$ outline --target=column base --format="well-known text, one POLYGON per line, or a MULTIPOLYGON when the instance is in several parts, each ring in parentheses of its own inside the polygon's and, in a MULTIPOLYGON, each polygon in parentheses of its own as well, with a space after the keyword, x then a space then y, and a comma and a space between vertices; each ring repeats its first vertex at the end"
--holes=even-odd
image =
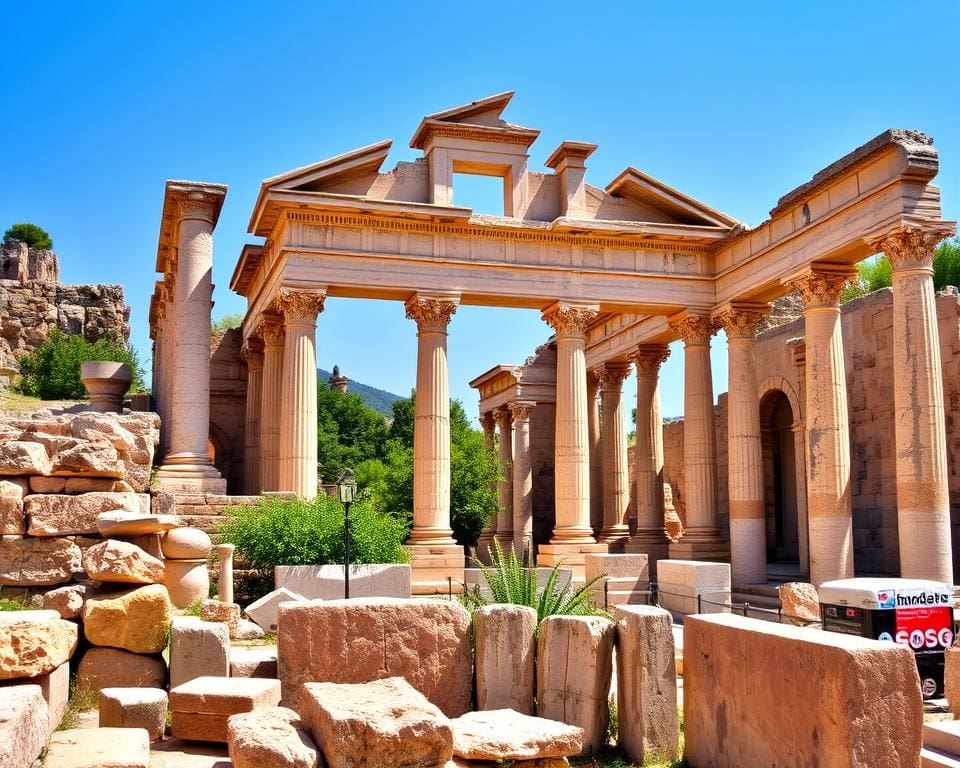
POLYGON ((606 544, 610 553, 623 553, 625 545, 630 538, 629 527, 625 525, 619 525, 602 529, 597 539, 598 543, 606 544))
POLYGON ((412 556, 411 566, 412 592, 416 595, 447 594, 451 586, 449 579, 452 579, 452 588, 454 593, 463 592, 464 570, 464 548, 459 545, 433 545, 408 542, 407 547, 412 556))
POLYGON ((689 560, 730 563, 730 546, 720 538, 719 530, 715 528, 693 528, 686 531, 682 539, 678 542, 670 542, 669 547, 669 559, 689 560))
POLYGON ((545 544, 540 546, 537 555, 537 566, 550 567, 558 564, 573 570, 573 580, 583 583, 585 579, 585 555, 590 554, 605 554, 609 551, 604 543, 592 543, 570 544, 545 544))
POLYGON ((179 467, 169 468, 165 466, 159 469, 151 489, 170 492, 175 496, 191 496, 212 494, 219 495, 227 495, 227 481, 214 470, 214 474, 200 474, 196 475, 181 471, 179 467))

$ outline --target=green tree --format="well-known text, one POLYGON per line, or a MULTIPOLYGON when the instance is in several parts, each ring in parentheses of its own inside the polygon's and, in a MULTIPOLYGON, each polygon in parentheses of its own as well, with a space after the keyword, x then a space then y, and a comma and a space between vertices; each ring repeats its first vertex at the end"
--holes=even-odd
POLYGON ((934 276, 934 285, 936 290, 940 290, 948 286, 955 286, 960 287, 960 237, 955 237, 941 243, 936 249, 933 262, 934 276))
POLYGON ((364 462, 384 458, 388 432, 384 417, 376 411, 367 407, 360 395, 332 390, 326 382, 318 381, 318 460, 321 465, 323 482, 333 483, 338 479, 344 467, 356 468, 364 462))
POLYGON ((31 248, 47 250, 52 250, 53 246, 53 242, 49 234, 43 228, 31 223, 18 223, 13 225, 4 232, 4 241, 16 240, 25 243, 31 248))
POLYGON ((81 364, 86 361, 107 360, 125 363, 130 367, 132 375, 131 392, 144 392, 144 372, 135 348, 129 344, 114 338, 104 338, 94 342, 87 341, 83 336, 66 334, 55 328, 45 342, 32 353, 20 358, 20 377, 14 388, 21 393, 47 400, 78 400, 87 398, 87 392, 80 379, 81 364))
POLYGON ((243 315, 240 313, 230 313, 225 315, 218 320, 211 322, 211 331, 214 333, 231 329, 238 328, 242 325, 243 315))

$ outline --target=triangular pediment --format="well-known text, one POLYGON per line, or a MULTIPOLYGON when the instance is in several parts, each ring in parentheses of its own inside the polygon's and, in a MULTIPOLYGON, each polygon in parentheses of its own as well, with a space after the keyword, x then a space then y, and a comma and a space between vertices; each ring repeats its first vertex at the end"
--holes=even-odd
POLYGON ((462 105, 428 115, 424 119, 444 122, 494 126, 504 126, 508 124, 501 118, 502 113, 514 95, 513 91, 500 93, 462 105))
POLYGON ((393 140, 385 140, 306 166, 289 171, 264 181, 263 188, 290 191, 306 191, 321 192, 346 179, 361 176, 377 174, 388 154, 393 140))
POLYGON ((655 211, 668 221, 679 224, 727 227, 735 226, 738 222, 732 218, 632 167, 628 167, 609 184, 605 190, 608 195, 625 199, 642 209, 655 211))
POLYGON ((538 130, 509 123, 502 119, 502 113, 514 95, 514 91, 508 91, 477 100, 455 107, 427 115, 423 118, 410 142, 411 148, 424 149, 432 136, 459 136, 492 143, 505 142, 530 146, 539 134, 538 130))

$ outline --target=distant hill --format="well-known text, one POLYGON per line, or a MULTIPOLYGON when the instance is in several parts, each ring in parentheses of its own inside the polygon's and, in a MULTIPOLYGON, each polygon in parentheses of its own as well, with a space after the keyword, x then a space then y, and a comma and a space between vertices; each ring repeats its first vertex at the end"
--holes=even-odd
MULTIPOLYGON (((367 406, 386 416, 392 416, 392 402, 407 398, 355 381, 351 379, 348 388, 349 392, 360 395, 367 406)), ((332 374, 328 370, 318 369, 318 377, 322 382, 326 383, 332 374)))

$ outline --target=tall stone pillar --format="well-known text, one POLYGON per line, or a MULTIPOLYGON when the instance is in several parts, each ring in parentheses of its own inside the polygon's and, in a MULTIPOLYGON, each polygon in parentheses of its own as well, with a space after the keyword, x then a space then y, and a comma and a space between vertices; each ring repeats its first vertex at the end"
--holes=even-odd
POLYGON ((284 324, 278 315, 269 314, 262 317, 257 327, 257 333, 264 343, 260 423, 260 463, 259 474, 261 491, 278 491, 280 487, 279 460, 279 453, 283 363, 284 359, 284 324))
POLYGON ((950 511, 942 372, 932 263, 936 243, 953 232, 953 226, 926 229, 905 227, 882 239, 879 244, 893 266, 893 301, 894 411, 900 568, 902 577, 931 579, 953 585, 950 511))
POLYGON ((533 563, 533 496, 532 463, 530 452, 530 417, 537 403, 530 401, 516 401, 508 404, 513 421, 513 471, 512 475, 513 509, 513 545, 517 556, 526 562, 533 563))
POLYGON ((513 504, 514 497, 513 490, 513 432, 512 415, 508 406, 496 410, 495 415, 499 431, 499 442, 498 446, 499 462, 502 475, 498 485, 499 497, 498 516, 495 537, 500 546, 504 551, 514 543, 513 520, 514 515, 513 504))
POLYGON ((595 535, 599 533, 603 526, 603 478, 601 432, 601 421, 598 395, 600 388, 600 378, 596 370, 589 370, 587 374, 587 403, 590 481, 590 519, 591 527, 595 535))
MULTIPOLYGON (((477 551, 477 557, 483 562, 489 564, 491 560, 490 555, 490 544, 496 536, 498 514, 494 514, 487 525, 483 529, 478 540, 477 551)), ((485 447, 490 451, 495 450, 495 420, 492 412, 482 412, 480 416, 480 422, 483 430, 485 447)))
POLYGON ((447 591, 446 576, 463 579, 463 547, 456 545, 450 523, 450 413, 447 350, 447 327, 459 304, 459 296, 455 294, 416 294, 406 302, 406 316, 417 323, 418 350, 414 434, 414 497, 413 526, 408 542, 414 549, 413 576, 416 591, 430 591, 430 585, 435 585, 435 591, 447 591))
POLYGON ((710 353, 710 338, 718 330, 713 318, 686 313, 671 322, 671 326, 684 341, 684 485, 686 495, 686 512, 685 531, 681 541, 670 545, 670 557, 676 559, 707 560, 725 561, 729 556, 729 547, 721 540, 717 519, 715 414, 710 353))
POLYGON ((247 364, 247 384, 245 414, 244 449, 244 494, 255 495, 260 492, 259 472, 260 422, 262 391, 264 345, 261 339, 251 335, 243 344, 241 355, 247 364))
POLYGON ((850 492, 851 470, 847 395, 841 329, 839 300, 844 285, 853 275, 849 267, 812 266, 788 283, 791 289, 800 291, 803 299, 806 341, 806 436, 808 475, 808 524, 810 575, 811 582, 817 586, 825 581, 854 576, 851 498, 850 492))
POLYGON ((627 516, 630 498, 627 438, 622 392, 623 381, 630 375, 631 366, 629 362, 606 362, 600 373, 603 424, 602 433, 603 525, 599 539, 612 552, 621 551, 626 541, 630 536, 627 516))
POLYGON ((278 308, 284 317, 285 338, 281 387, 279 458, 279 485, 281 491, 291 492, 301 498, 312 499, 316 497, 318 489, 317 446, 317 372, 315 342, 317 314, 323 310, 326 293, 321 290, 296 290, 281 288, 276 300, 278 308))
POLYGON ((731 555, 731 577, 733 585, 766 584, 766 522, 758 386, 754 352, 757 329, 768 313, 767 305, 734 305, 725 308, 718 316, 728 338, 728 499, 731 555))
POLYGON ((539 548, 538 563, 547 566, 563 561, 579 573, 583 573, 584 555, 588 552, 605 552, 606 546, 595 542, 590 521, 590 465, 585 353, 586 330, 599 313, 598 305, 557 303, 544 311, 543 316, 555 331, 557 352, 556 382, 555 479, 555 525, 550 543, 539 548))
POLYGON ((637 376, 637 407, 635 459, 635 489, 637 521, 636 531, 624 548, 626 552, 647 554, 650 578, 656 580, 656 560, 667 558, 670 541, 665 532, 663 474, 663 429, 658 390, 660 367, 670 354, 666 346, 639 346, 633 358, 637 376))
POLYGON ((173 379, 168 424, 169 448, 157 476, 159 487, 217 493, 226 493, 226 483, 213 465, 209 452, 210 404, 210 367, 213 239, 212 234, 223 196, 196 188, 171 193, 168 185, 167 195, 173 199, 177 225, 176 276, 173 308, 176 330, 176 340, 172 350, 172 366, 166 370, 173 379))

